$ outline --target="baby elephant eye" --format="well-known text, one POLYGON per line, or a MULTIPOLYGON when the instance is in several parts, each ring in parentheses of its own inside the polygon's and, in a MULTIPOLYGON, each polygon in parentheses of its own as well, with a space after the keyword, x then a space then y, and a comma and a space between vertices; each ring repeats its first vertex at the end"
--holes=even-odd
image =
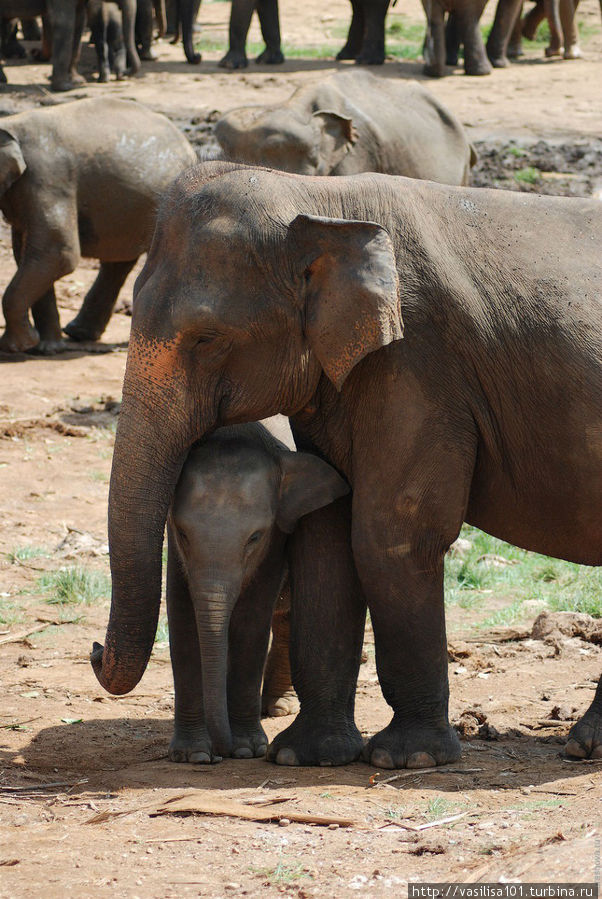
POLYGON ((247 546, 251 546, 255 544, 260 540, 262 536, 262 532, 260 531, 255 531, 250 537, 247 542, 247 546))

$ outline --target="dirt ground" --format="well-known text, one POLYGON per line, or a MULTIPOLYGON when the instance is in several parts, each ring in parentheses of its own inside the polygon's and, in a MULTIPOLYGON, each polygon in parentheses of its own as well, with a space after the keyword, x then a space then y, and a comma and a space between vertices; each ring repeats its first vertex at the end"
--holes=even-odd
MULTIPOLYGON (((363 763, 335 769, 283 769, 262 761, 227 761, 212 767, 173 765, 168 760, 173 694, 167 644, 159 640, 143 681, 132 694, 116 699, 101 691, 87 660, 93 639, 103 640, 109 601, 56 605, 44 587, 45 572, 77 566, 106 578, 106 513, 108 480, 130 319, 116 313, 100 345, 80 346, 53 358, 0 356, 0 481, 2 485, 0 584, 0 682, 4 698, 0 712, 0 897, 108 896, 143 897, 257 895, 315 896, 406 895, 408 881, 590 881, 600 880, 601 762, 568 762, 561 749, 571 723, 590 704, 601 666, 602 648, 574 637, 548 642, 479 629, 475 613, 454 605, 448 617, 452 717, 464 733, 463 756, 457 765, 435 771, 379 773, 363 763), (156 814, 165 801, 192 791, 183 805, 206 808, 234 800, 245 814, 274 814, 274 822, 181 812, 156 814), (330 826, 294 820, 302 816, 331 818, 330 826)), ((465 78, 460 71, 428 86, 460 116, 480 154, 474 183, 565 194, 600 195, 602 180, 602 40, 597 0, 583 0, 579 18, 589 26, 583 61, 546 61, 541 50, 530 50, 523 61, 487 78, 465 78)), ((207 51, 199 68, 186 66, 181 49, 162 42, 159 61, 144 65, 142 78, 103 86, 91 82, 68 97, 47 92, 47 66, 11 62, 6 68, 9 84, 0 95, 0 115, 37 105, 103 93, 134 98, 170 116, 201 149, 211 145, 211 124, 217 113, 237 104, 278 102, 300 84, 323 78, 338 67, 330 60, 294 59, 275 70, 252 65, 242 73, 218 70, 219 49, 207 51)), ((288 46, 319 46, 326 31, 342 27, 349 17, 348 0, 282 2, 282 31, 288 46)), ((390 719, 377 682, 370 630, 358 688, 357 719, 363 733, 372 734, 390 719)), ((97 268, 88 260, 57 286, 63 322, 72 318, 97 268)), ((201 39, 226 40, 229 3, 203 2, 201 39)), ((14 270, 8 228, 0 228, 0 284, 3 290, 14 270)), ((419 62, 388 61, 381 71, 384 77, 421 78, 419 62)), ((389 16, 421 20, 418 0, 401 0, 389 16)), ((291 722, 286 718, 264 722, 269 737, 291 722)), ((95 59, 86 47, 82 69, 91 74, 95 59)), ((502 608, 507 598, 491 596, 491 608, 502 608)), ((134 272, 122 295, 130 298, 134 272)))

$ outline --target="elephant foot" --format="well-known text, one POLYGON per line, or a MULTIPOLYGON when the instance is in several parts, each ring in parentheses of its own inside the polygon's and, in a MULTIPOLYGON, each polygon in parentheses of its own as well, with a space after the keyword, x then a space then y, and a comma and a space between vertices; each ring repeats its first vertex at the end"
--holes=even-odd
POLYGON ((413 726, 404 725, 396 722, 395 717, 389 726, 374 736, 363 749, 362 758, 373 766, 387 769, 402 768, 418 768, 431 767, 457 761, 461 754, 461 746, 455 730, 448 726, 444 728, 435 728, 417 724, 413 726))
POLYGON ((66 92, 75 89, 85 83, 85 79, 78 74, 76 78, 75 76, 70 76, 66 78, 52 78, 50 87, 53 92, 66 92))
POLYGON ((423 66, 423 73, 429 77, 439 78, 444 77, 446 73, 445 66, 441 66, 436 64, 432 64, 428 63, 423 66))
POLYGON ((33 355, 50 356, 65 352, 69 349, 68 343, 59 338, 52 338, 50 339, 41 339, 37 345, 29 350, 28 353, 33 355))
POLYGON ((510 61, 506 55, 495 56, 489 55, 489 60, 493 68, 505 68, 511 65, 510 61))
POLYGON ((545 58, 561 57, 563 54, 563 47, 556 47, 550 46, 545 48, 545 58))
POLYGON ((273 717, 288 716, 297 714, 299 710, 299 702, 295 692, 292 688, 280 695, 262 695, 262 715, 265 717, 273 717))
POLYGON ((569 60, 579 59, 582 58, 582 52, 579 46, 576 44, 569 47, 564 51, 563 58, 569 60))
POLYGON ((456 53, 446 55, 446 60, 445 62, 446 66, 452 67, 456 67, 458 65, 459 57, 456 53))
POLYGON ((238 759, 260 758, 266 755, 268 744, 268 739, 259 721, 250 726, 247 724, 238 724, 234 721, 231 721, 232 743, 232 750, 231 754, 233 758, 238 759))
POLYGON ((248 67, 248 61, 245 52, 229 50, 227 54, 218 62, 218 66, 225 69, 234 70, 248 67))
POLYGON ((80 342, 83 341, 97 341, 104 332, 85 324, 84 322, 79 322, 77 316, 63 328, 64 333, 68 335, 72 340, 80 342))
POLYGON ((377 52, 362 52, 362 53, 355 58, 355 65, 383 65, 385 60, 385 56, 383 52, 375 51, 377 52))
POLYGON ((186 762, 196 764, 214 764, 222 761, 222 757, 212 754, 212 742, 204 725, 186 726, 175 722, 174 733, 168 749, 168 757, 172 762, 181 763, 186 762))
POLYGON ((110 80, 110 69, 107 67, 102 69, 99 73, 98 78, 98 83, 108 83, 110 80))
POLYGON ((568 739, 565 749, 566 755, 571 758, 583 759, 585 758, 602 759, 602 707, 594 702, 588 711, 573 726, 569 732, 568 739))
POLYGON ((27 325, 17 330, 6 329, 4 334, 0 339, 0 352, 10 353, 25 352, 30 351, 39 344, 40 340, 37 330, 27 323, 27 325))
POLYGON ((272 49, 266 48, 260 55, 256 57, 255 62, 258 64, 275 65, 285 63, 285 58, 280 49, 272 49))
POLYGON ((361 753, 363 744, 362 738, 353 720, 342 718, 330 722, 318 712, 314 716, 301 712, 292 724, 275 738, 268 748, 267 759, 281 765, 296 766, 334 766, 348 764, 358 759, 361 753))
POLYGON ((0 68, 0 84, 7 84, 8 82, 7 78, 3 70, 3 69, 0 68))
POLYGON ((146 61, 156 61, 159 57, 158 53, 151 47, 146 48, 141 48, 139 51, 139 59, 146 61))
POLYGON ((509 44, 507 51, 507 55, 508 59, 516 59, 524 56, 524 51, 520 42, 515 44, 509 44))
POLYGON ((489 75, 492 70, 492 66, 486 56, 481 56, 474 58, 465 58, 464 66, 466 75, 471 76, 482 76, 489 75))
POLYGON ((335 59, 340 61, 343 60, 352 60, 356 59, 360 52, 361 48, 352 44, 347 43, 336 55, 335 59))

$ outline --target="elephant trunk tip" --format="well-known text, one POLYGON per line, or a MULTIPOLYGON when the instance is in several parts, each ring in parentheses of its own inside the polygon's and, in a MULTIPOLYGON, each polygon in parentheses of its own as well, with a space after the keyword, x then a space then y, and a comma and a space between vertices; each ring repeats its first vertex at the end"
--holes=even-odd
POLYGON ((113 695, 122 695, 131 691, 141 679, 145 665, 139 673, 135 674, 131 677, 127 677, 122 673, 116 677, 111 671, 112 666, 108 663, 104 647, 95 641, 93 644, 90 660, 92 667, 97 679, 103 688, 113 695))

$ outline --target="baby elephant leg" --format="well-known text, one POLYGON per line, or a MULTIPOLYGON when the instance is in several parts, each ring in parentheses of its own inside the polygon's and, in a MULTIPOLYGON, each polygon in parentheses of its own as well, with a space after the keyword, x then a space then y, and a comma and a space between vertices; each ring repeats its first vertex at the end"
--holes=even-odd
POLYGON ((119 293, 129 273, 135 265, 136 260, 122 262, 101 262, 100 269, 97 277, 85 298, 78 314, 64 329, 65 333, 74 340, 78 341, 93 340, 98 340, 106 328, 109 321, 119 293))
POLYGON ((290 634, 290 589, 287 582, 279 597, 272 619, 272 641, 265 670, 262 695, 262 716, 276 717, 296 714, 299 709, 299 703, 292 684, 289 650, 290 634))

